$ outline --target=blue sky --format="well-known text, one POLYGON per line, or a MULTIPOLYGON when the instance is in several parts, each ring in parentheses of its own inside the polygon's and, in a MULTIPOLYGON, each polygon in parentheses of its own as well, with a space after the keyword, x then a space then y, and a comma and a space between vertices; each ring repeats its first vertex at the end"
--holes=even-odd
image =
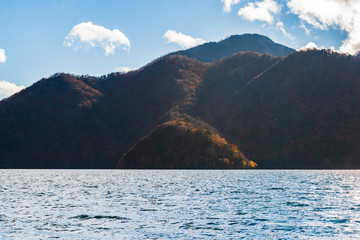
POLYGON ((116 71, 138 68, 167 53, 210 41, 218 41, 234 34, 255 33, 266 35, 276 42, 298 49, 310 43, 308 46, 323 48, 332 48, 339 51, 353 53, 360 49, 360 0, 260 0, 256 1, 240 0, 92 0, 1 0, 0 5, 0 98, 7 96, 25 86, 29 86, 42 78, 58 72, 93 75, 97 76, 116 71))

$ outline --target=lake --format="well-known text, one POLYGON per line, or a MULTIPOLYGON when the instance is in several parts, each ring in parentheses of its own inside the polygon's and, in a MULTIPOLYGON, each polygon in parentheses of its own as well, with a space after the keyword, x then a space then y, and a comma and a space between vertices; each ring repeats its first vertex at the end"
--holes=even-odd
POLYGON ((324 170, 0 170, 0 239, 170 239, 360 239, 360 171, 336 170, 332 171, 324 170))

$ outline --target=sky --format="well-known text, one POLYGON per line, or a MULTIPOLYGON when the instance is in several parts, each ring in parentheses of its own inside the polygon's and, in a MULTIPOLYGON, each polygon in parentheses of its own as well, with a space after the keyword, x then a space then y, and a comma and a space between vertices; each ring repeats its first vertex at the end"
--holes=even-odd
POLYGON ((170 52, 193 47, 206 42, 219 41, 235 34, 256 33, 268 36, 274 41, 295 49, 312 48, 329 48, 343 53, 354 54, 360 50, 360 0, 261 0, 255 1, 241 0, 41 0, 0 0, 0 99, 31 85, 42 78, 61 72, 83 75, 99 76, 118 71, 124 72, 136 69, 170 52))

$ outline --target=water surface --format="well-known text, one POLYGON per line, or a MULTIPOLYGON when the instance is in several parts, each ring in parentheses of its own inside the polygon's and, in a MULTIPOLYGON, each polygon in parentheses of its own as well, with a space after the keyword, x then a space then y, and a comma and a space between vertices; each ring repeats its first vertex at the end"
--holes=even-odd
POLYGON ((0 239, 7 239, 141 239, 360 239, 360 171, 314 171, 264 170, 187 170, 0 170, 0 239))

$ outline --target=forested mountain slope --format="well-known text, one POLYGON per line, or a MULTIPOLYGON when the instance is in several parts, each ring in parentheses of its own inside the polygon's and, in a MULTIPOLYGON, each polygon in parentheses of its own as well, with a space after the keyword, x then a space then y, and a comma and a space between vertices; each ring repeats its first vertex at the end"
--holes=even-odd
POLYGON ((75 76, 67 74, 56 74, 49 78, 41 80, 30 87, 0 102, 0 168, 113 168, 117 167, 128 168, 249 168, 257 166, 261 168, 360 168, 360 58, 324 50, 313 50, 293 53, 283 57, 279 57, 247 51, 237 53, 213 63, 203 63, 185 56, 169 56, 158 59, 142 68, 125 74, 113 73, 103 77, 75 76))

